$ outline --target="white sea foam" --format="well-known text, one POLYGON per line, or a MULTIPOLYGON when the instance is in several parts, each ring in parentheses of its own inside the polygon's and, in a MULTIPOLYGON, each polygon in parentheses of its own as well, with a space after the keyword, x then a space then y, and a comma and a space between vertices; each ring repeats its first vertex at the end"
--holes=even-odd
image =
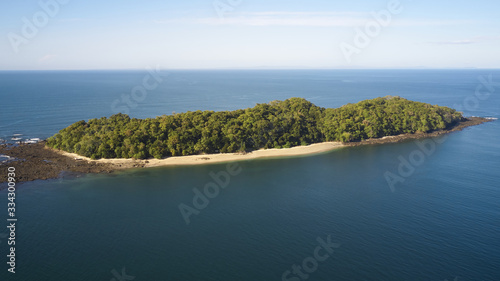
POLYGON ((39 138, 30 138, 32 139, 28 139, 24 140, 24 143, 28 144, 32 144, 40 142, 42 140, 39 138))
POLYGON ((1 154, 0 155, 0 163, 4 163, 10 161, 11 159, 11 157, 7 155, 1 154))

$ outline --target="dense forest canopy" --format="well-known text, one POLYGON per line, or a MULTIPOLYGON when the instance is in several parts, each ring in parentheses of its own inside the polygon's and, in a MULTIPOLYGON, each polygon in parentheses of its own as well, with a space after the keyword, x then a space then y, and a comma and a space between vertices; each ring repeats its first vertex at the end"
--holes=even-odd
POLYGON ((87 122, 80 121, 69 126, 47 140, 47 146, 96 159, 103 158, 162 158, 172 156, 249 151, 264 148, 285 148, 327 141, 349 142, 400 134, 426 132, 445 129, 463 120, 462 114, 450 108, 411 101, 398 97, 386 97, 362 101, 355 104, 348 104, 339 108, 326 108, 319 107, 302 98, 291 98, 284 101, 275 101, 265 104, 258 104, 254 107, 242 110, 216 112, 212 111, 199 111, 168 115, 145 119, 136 119, 124 114, 117 114, 108 118, 92 119, 87 122))

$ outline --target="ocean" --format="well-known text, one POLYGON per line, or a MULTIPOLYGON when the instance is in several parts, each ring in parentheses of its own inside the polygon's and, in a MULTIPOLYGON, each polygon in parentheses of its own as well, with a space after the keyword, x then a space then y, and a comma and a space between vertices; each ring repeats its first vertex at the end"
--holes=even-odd
MULTIPOLYGON (((215 280, 219 281, 250 280, 420 280, 453 281, 500 280, 500 173, 500 122, 494 121, 437 138, 403 143, 343 148, 318 155, 242 161, 238 163, 137 169, 102 175, 90 175, 16 184, 16 274, 8 273, 9 233, 6 227, 0 228, 0 280, 149 280, 215 280)), ((301 96, 321 107, 337 107, 367 99, 390 95, 459 109, 467 116, 500 117, 500 70, 338 70, 98 71, 0 71, 0 142, 12 142, 16 139, 47 138, 74 122, 124 112, 135 118, 153 118, 159 115, 198 110, 232 110, 251 107, 255 104, 301 96)), ((7 189, 0 191, 3 224, 7 225, 7 189)))

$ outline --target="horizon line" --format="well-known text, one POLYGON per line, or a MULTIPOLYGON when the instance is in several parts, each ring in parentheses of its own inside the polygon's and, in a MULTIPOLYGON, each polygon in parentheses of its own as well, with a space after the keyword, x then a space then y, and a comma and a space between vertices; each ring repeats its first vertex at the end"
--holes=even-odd
MULTIPOLYGON (((500 70, 500 67, 429 67, 397 67, 375 68, 377 67, 369 68, 355 68, 357 67, 349 68, 281 68, 277 67, 275 68, 271 67, 253 68, 248 68, 159 68, 160 71, 211 71, 238 70, 500 70)), ((103 69, 93 68, 87 69, 0 69, 0 72, 31 71, 35 72, 38 71, 42 72, 43 71, 144 71, 144 68, 107 68, 103 69)))

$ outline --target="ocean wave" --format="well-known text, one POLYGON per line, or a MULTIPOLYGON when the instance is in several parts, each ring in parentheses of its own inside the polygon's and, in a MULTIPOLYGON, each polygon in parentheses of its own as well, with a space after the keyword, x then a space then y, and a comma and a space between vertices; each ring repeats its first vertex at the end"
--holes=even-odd
POLYGON ((12 160, 13 160, 10 156, 2 154, 0 154, 0 163, 6 163, 11 161, 12 160))
POLYGON ((32 139, 27 139, 22 142, 24 143, 31 144, 40 142, 42 140, 39 138, 30 138, 32 139))
POLYGON ((6 138, 0 138, 0 144, 24 144, 33 144, 41 142, 42 140, 41 138, 37 138, 37 137, 32 138, 24 137, 25 138, 19 137, 23 135, 21 134, 14 134, 10 136, 9 136, 6 138))

